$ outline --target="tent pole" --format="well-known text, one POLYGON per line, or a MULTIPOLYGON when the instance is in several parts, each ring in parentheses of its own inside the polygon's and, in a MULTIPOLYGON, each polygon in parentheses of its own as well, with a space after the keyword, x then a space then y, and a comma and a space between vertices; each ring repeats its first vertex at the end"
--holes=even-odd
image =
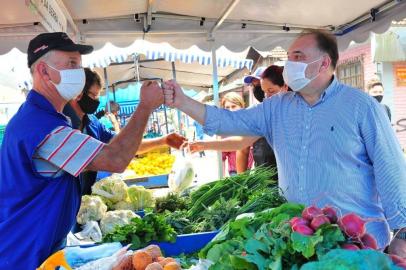
MULTIPOLYGON (((217 62, 215 46, 214 42, 213 40, 212 47, 212 58, 213 78, 213 98, 214 104, 215 106, 219 106, 219 96, 218 79, 217 62)), ((217 151, 218 174, 220 180, 221 179, 222 179, 224 175, 223 174, 222 153, 220 151, 217 151)))
POLYGON ((107 69, 106 67, 103 69, 104 73, 104 77, 106 93, 106 99, 107 111, 110 113, 111 112, 109 100, 109 85, 107 73, 107 69))
MULTIPOLYGON (((178 108, 177 110, 178 126, 178 127, 180 134, 182 130, 181 129, 181 112, 178 108)), ((175 81, 176 81, 176 73, 175 62, 173 61, 171 62, 172 70, 172 76, 175 81)))
POLYGON ((115 86, 113 83, 112 87, 113 95, 113 99, 116 103, 116 95, 115 90, 115 86))

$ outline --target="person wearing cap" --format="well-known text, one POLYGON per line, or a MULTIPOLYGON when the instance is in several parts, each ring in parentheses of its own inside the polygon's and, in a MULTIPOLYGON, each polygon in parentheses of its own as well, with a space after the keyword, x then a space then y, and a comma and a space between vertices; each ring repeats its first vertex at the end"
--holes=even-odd
MULTIPOLYGON (((100 103, 99 99, 102 86, 102 82, 98 73, 88 68, 84 69, 86 78, 85 85, 82 92, 78 96, 67 103, 64 108, 63 113, 71 119, 72 123, 72 128, 78 129, 83 133, 88 135, 104 143, 109 143, 117 133, 107 128, 93 115, 96 111, 100 103)), ((139 155, 160 147, 167 146, 178 149, 187 139, 175 133, 170 134, 159 138, 142 140, 137 151, 137 155, 139 155)), ((91 186, 95 183, 97 176, 97 171, 88 170, 80 174, 81 191, 81 195, 91 195, 91 186)))
POLYGON ((156 82, 145 82, 141 88, 140 103, 128 124, 110 143, 105 144, 72 128, 68 119, 61 113, 65 104, 80 94, 85 84, 85 74, 81 64, 81 54, 88 54, 93 50, 92 46, 76 44, 63 32, 40 34, 30 41, 28 48, 28 65, 31 70, 33 79, 33 88, 29 93, 25 102, 7 125, 0 153, 0 269, 30 270, 35 269, 54 252, 64 247, 65 239, 75 222, 80 203, 80 184, 76 177, 85 170, 101 170, 122 173, 138 149, 148 118, 152 111, 163 103, 163 91, 156 82))
MULTIPOLYGON (((259 138, 255 137, 247 137, 233 136, 215 141, 197 141, 188 143, 189 148, 192 153, 203 150, 239 151, 237 152, 241 156, 246 156, 247 149, 252 145, 253 158, 256 166, 264 166, 276 168, 277 164, 275 155, 272 148, 264 137, 259 138)), ((288 88, 283 79, 282 73, 283 67, 272 65, 268 67, 261 67, 257 68, 253 75, 247 76, 244 79, 244 83, 253 85, 254 89, 254 95, 261 103, 265 97, 269 98, 277 93, 287 91, 288 88)))
POLYGON ((232 112, 211 106, 204 105, 186 96, 174 81, 167 82, 164 88, 165 104, 179 109, 204 125, 204 129, 207 134, 250 136, 265 136, 274 150, 278 165, 278 183, 286 199, 291 202, 322 207, 329 205, 339 208, 342 214, 354 213, 364 218, 378 221, 366 223, 366 231, 377 239, 378 248, 383 249, 389 245, 389 253, 406 257, 406 162, 396 135, 384 110, 373 98, 363 91, 340 83, 334 75, 339 56, 336 38, 329 32, 321 30, 309 30, 297 37, 288 49, 288 59, 284 65, 283 76, 284 80, 293 91, 287 91, 267 99, 256 106, 232 112), (395 238, 391 240, 390 229, 397 231, 395 238))

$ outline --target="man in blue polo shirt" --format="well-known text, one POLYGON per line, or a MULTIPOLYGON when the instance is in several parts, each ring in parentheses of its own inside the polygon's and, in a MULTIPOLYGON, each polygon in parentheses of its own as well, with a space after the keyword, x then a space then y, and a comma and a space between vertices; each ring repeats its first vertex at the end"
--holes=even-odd
POLYGON ((28 62, 33 78, 33 88, 28 95, 26 101, 8 124, 5 133, 0 155, 0 270, 31 270, 37 267, 51 254, 62 247, 66 236, 72 227, 80 204, 80 185, 76 178, 83 170, 101 170, 122 173, 138 149, 148 118, 152 111, 163 103, 163 91, 156 82, 145 82, 141 89, 141 101, 136 111, 127 125, 109 144, 105 144, 72 128, 69 121, 61 112, 66 103, 81 93, 85 82, 85 74, 81 64, 81 54, 88 54, 94 49, 90 46, 75 44, 64 32, 40 34, 31 41, 28 47, 28 62))

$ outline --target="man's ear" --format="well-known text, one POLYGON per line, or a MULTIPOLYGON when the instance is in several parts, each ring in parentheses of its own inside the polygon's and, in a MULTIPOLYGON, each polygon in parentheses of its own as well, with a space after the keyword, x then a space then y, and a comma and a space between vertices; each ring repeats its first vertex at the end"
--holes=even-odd
POLYGON ((320 71, 324 71, 329 69, 330 68, 332 63, 331 59, 329 55, 325 55, 324 57, 323 55, 322 65, 321 63, 320 71))
POLYGON ((44 62, 40 62, 36 64, 34 68, 35 70, 43 79, 48 81, 51 80, 50 76, 48 72, 46 64, 44 62))

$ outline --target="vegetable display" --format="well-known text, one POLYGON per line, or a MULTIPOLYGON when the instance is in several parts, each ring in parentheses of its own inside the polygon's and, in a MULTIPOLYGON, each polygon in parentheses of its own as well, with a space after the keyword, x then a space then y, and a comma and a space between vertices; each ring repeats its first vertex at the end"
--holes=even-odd
POLYGON ((240 205, 244 205, 248 201, 250 196, 257 190, 263 190, 264 188, 275 187, 277 182, 273 178, 276 174, 275 170, 271 170, 263 167, 259 167, 249 171, 211 183, 202 186, 195 192, 191 194, 191 201, 194 203, 188 212, 189 217, 193 219, 197 217, 208 207, 212 205, 220 198, 227 200, 233 199, 238 200, 240 205))
MULTIPOLYGON (((251 212, 258 212, 270 208, 279 206, 286 201, 273 179, 275 176, 275 171, 267 168, 259 167, 244 173, 206 184, 191 193, 190 197, 180 210, 172 212, 165 211, 167 223, 174 227, 177 233, 183 234, 218 230, 229 221, 241 214, 251 212)), ((174 208, 165 210, 171 211, 174 208)))
POLYGON ((322 209, 312 206, 306 208, 297 204, 287 203, 268 211, 257 213, 253 218, 245 217, 228 223, 214 239, 199 254, 200 258, 210 259, 213 263, 209 269, 214 270, 221 269, 225 270, 232 269, 297 269, 305 270, 328 269, 351 269, 401 269, 403 261, 391 261, 390 257, 376 250, 377 244, 373 236, 365 232, 365 220, 353 213, 338 217, 333 207, 326 206, 322 209), (364 260, 372 261, 371 268, 366 268, 360 263, 364 260), (387 265, 387 268, 376 268, 380 265, 387 265))

